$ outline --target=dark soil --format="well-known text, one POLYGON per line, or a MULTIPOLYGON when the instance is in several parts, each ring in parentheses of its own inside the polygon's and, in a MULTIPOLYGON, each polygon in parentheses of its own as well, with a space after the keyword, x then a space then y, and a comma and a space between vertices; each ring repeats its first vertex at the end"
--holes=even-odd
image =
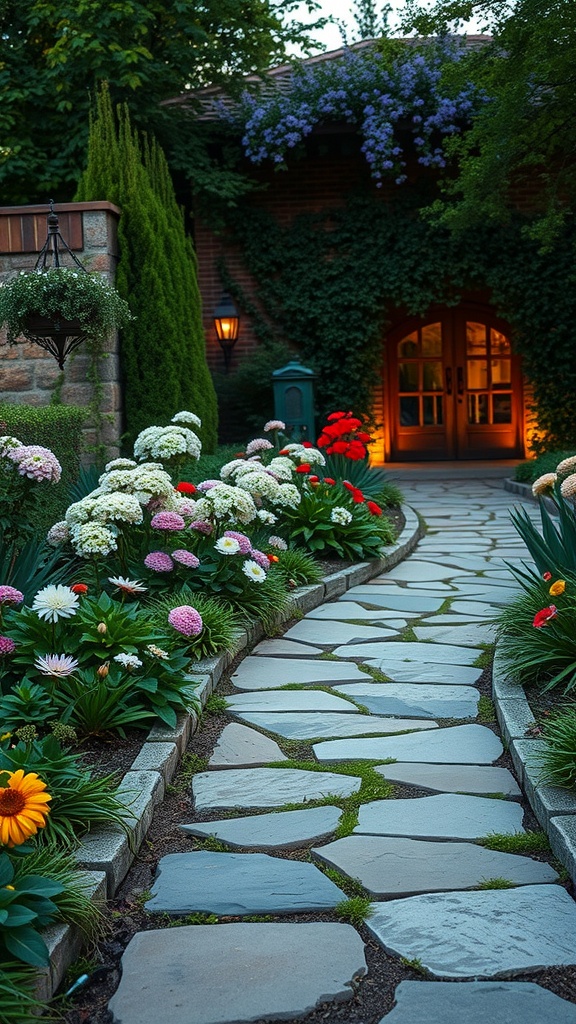
MULTIPOLYGON (((222 817, 222 812, 195 816, 190 797, 189 758, 185 758, 181 769, 160 808, 156 811, 151 827, 135 861, 110 908, 108 932, 95 953, 89 982, 69 1000, 63 1014, 63 1024, 113 1024, 107 1004, 119 982, 121 972, 120 961, 124 948, 136 932, 158 927, 158 919, 142 910, 147 891, 152 885, 157 864, 161 857, 171 852, 186 852, 202 848, 202 844, 180 831, 179 824, 222 817)), ((362 925, 358 930, 366 946, 367 975, 356 984, 351 998, 348 1002, 323 1004, 293 1024, 376 1024, 393 1008, 395 987, 403 980, 427 980, 424 973, 387 954, 362 925)), ((537 982, 568 1001, 576 1003, 576 969, 572 967, 555 967, 516 976, 514 980, 537 982)), ((222 714, 207 714, 201 728, 191 739, 187 753, 202 761, 210 755, 217 738, 228 719, 222 714)), ((276 920, 299 922, 338 920, 336 914, 284 916, 276 920)), ((404 798, 430 795, 425 791, 409 786, 395 786, 395 796, 404 798)), ((308 859, 308 845, 296 850, 276 851, 271 855, 296 859, 308 859)), ((491 671, 486 668, 478 685, 482 695, 491 696, 491 671)), ((540 828, 526 803, 523 827, 533 830, 540 828)), ((226 676, 218 687, 218 694, 224 695, 232 689, 226 676)), ((504 753, 498 764, 513 770, 509 755, 504 753)), ((66 984, 71 985, 84 968, 71 971, 66 984)), ((302 758, 311 756, 310 746, 302 743, 302 758)), ((537 860, 551 860, 551 854, 535 854, 537 860)), ((497 731, 496 724, 484 721, 485 725, 497 731)), ((271 1024, 269 1019, 254 1024, 271 1024)), ((225 918, 222 923, 240 919, 225 918)), ((217 965, 217 970, 225 969, 225 965, 217 965)))

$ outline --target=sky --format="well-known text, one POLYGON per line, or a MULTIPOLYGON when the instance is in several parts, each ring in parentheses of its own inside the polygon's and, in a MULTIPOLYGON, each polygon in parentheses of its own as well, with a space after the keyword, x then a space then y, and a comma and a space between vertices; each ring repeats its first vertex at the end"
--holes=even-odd
MULTIPOLYGON (((318 0, 321 10, 319 14, 325 16, 331 15, 336 19, 345 23, 350 31, 351 36, 354 35, 356 27, 351 11, 353 0, 318 0)), ((328 50, 337 49, 342 45, 342 38, 336 25, 330 25, 318 33, 317 38, 323 42, 328 50)), ((390 0, 390 4, 393 9, 389 24, 393 29, 399 26, 398 16, 394 13, 404 6, 403 0, 390 0)), ((305 22, 309 17, 305 5, 302 5, 301 10, 295 14, 305 22)), ((471 22, 465 27, 468 32, 479 32, 479 27, 476 22, 471 22)))

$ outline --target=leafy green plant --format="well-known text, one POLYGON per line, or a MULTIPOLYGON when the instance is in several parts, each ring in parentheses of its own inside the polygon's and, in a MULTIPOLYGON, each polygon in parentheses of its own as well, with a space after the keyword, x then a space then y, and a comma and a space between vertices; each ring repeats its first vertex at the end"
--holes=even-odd
POLYGON ((46 826, 38 836, 37 842, 41 844, 55 840, 64 848, 75 844, 77 838, 96 825, 113 824, 122 828, 126 827, 126 805, 115 796, 117 785, 113 776, 95 776, 91 769, 85 766, 81 755, 64 749, 53 735, 27 743, 21 742, 14 745, 9 739, 0 745, 0 770, 16 771, 21 768, 28 772, 35 772, 46 784, 52 798, 46 826))
POLYGON ((227 602, 201 593, 195 593, 185 586, 179 590, 166 594, 153 600, 148 607, 152 624, 159 632, 172 629, 168 624, 168 615, 174 608, 184 605, 192 605, 202 618, 202 631, 198 636, 188 637, 179 636, 179 640, 183 643, 188 654, 195 659, 210 657, 220 651, 233 651, 239 635, 237 620, 237 614, 227 602))
POLYGON ((508 889, 516 887, 516 883, 502 877, 494 877, 490 878, 482 879, 478 884, 476 888, 479 890, 495 890, 508 889))
POLYGON ((44 1020, 54 1020, 53 1015, 45 1016, 49 1008, 34 995, 37 981, 37 974, 35 970, 16 961, 5 959, 0 968, 0 1024, 38 1024, 38 1020, 41 1013, 44 1020))
POLYGON ((477 840, 478 844, 489 849, 503 852, 519 854, 542 853, 548 852, 550 848, 548 838, 544 832, 527 831, 523 833, 513 833, 507 834, 491 833, 484 837, 477 840))
POLYGON ((559 686, 569 693, 576 685, 576 597, 576 575, 566 574, 564 591, 552 597, 549 583, 528 572, 520 574, 517 570, 517 576, 525 592, 515 599, 501 611, 498 620, 498 650, 507 669, 523 683, 532 682, 545 691, 559 686))
POLYGON ((514 526, 524 542, 539 571, 543 573, 549 571, 561 574, 568 572, 576 573, 576 512, 573 505, 561 496, 559 481, 550 492, 549 496, 558 512, 555 520, 544 501, 540 501, 540 509, 542 532, 538 531, 525 508, 520 505, 511 511, 511 518, 514 526))
POLYGON ((355 927, 360 927, 366 919, 373 914, 372 902, 369 896, 356 896, 351 897, 337 904, 335 911, 338 916, 343 920, 347 921, 355 927))
POLYGON ((14 686, 10 692, 0 697, 0 718, 4 730, 14 730, 25 724, 44 726, 50 719, 55 717, 55 707, 49 693, 41 686, 25 680, 19 686, 14 686))
POLYGON ((51 898, 57 909, 59 919, 72 924, 79 928, 86 940, 93 940, 104 931, 105 919, 101 909, 91 898, 90 893, 92 881, 86 873, 79 869, 75 856, 62 851, 53 838, 48 844, 31 850, 25 857, 18 857, 14 862, 14 875, 13 884, 17 887, 20 879, 32 876, 42 876, 48 878, 61 887, 60 891, 53 894, 51 898))
POLYGON ((399 488, 391 481, 388 473, 383 469, 371 466, 369 462, 364 460, 355 461, 338 454, 326 455, 326 465, 323 470, 323 476, 333 478, 340 482, 347 480, 361 491, 367 497, 377 502, 381 501, 384 505, 400 504, 402 500, 402 494, 399 488))
POLYGON ((541 476, 545 474, 555 472, 556 466, 563 460, 573 454, 573 450, 549 450, 543 452, 535 458, 522 462, 516 466, 514 473, 514 479, 519 482, 531 484, 541 476))
POLYGON ((554 712, 546 721, 543 727, 543 738, 535 754, 540 770, 540 781, 564 788, 572 789, 576 788, 576 706, 571 704, 554 712))
POLYGON ((269 553, 274 554, 279 558, 276 567, 276 571, 281 574, 288 585, 304 586, 319 583, 323 577, 322 568, 313 556, 304 551, 292 548, 283 551, 269 547, 269 553))
POLYGON ((382 557, 384 546, 393 542, 395 534, 392 524, 384 515, 372 513, 364 503, 355 503, 346 488, 321 484, 303 490, 300 504, 295 508, 284 508, 281 521, 289 531, 291 543, 304 548, 316 555, 330 555, 353 560, 382 557))
POLYGON ((7 853, 0 853, 0 948, 4 956, 12 956, 31 966, 45 966, 49 964, 49 954, 45 943, 38 930, 52 923, 58 916, 58 908, 52 898, 62 893, 64 886, 60 883, 50 878, 30 873, 20 873, 16 875, 14 859, 7 853))

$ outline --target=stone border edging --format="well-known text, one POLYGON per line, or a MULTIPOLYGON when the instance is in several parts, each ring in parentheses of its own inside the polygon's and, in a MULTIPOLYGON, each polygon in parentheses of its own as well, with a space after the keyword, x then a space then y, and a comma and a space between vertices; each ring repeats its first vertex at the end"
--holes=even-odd
POLYGON ((496 647, 494 660, 492 689, 498 722, 507 745, 522 788, 539 823, 547 834, 554 854, 567 870, 576 886, 576 794, 565 789, 540 782, 537 755, 538 746, 542 741, 535 737, 527 737, 526 732, 535 720, 522 687, 513 678, 507 675, 496 647))
POLYGON ((547 508, 554 513, 556 512, 556 507, 550 499, 545 497, 541 499, 533 494, 531 484, 524 483, 516 481, 510 478, 505 478, 503 482, 504 489, 521 497, 525 500, 537 505, 542 499, 547 508))
MULTIPOLYGON (((128 871, 151 823, 155 807, 162 802, 166 788, 175 774, 181 757, 190 738, 197 730, 201 714, 207 700, 225 671, 240 651, 246 650, 246 655, 265 634, 260 622, 256 622, 240 634, 234 650, 197 663, 189 677, 198 683, 194 690, 201 703, 200 713, 193 711, 179 716, 175 729, 159 725, 153 726, 139 753, 124 777, 117 791, 120 798, 124 797, 129 806, 128 833, 114 827, 98 829, 84 837, 76 854, 79 866, 86 873, 91 899, 101 904, 112 898, 128 871)), ((403 530, 386 555, 381 558, 359 563, 325 577, 321 583, 299 588, 294 593, 282 621, 289 619, 296 608, 304 613, 395 566, 413 551, 424 531, 420 518, 410 506, 402 505, 405 522, 403 530)), ((79 929, 69 925, 54 925, 43 933, 50 952, 51 966, 40 971, 36 992, 40 999, 49 1000, 60 984, 69 966, 82 950, 83 938, 79 929)))

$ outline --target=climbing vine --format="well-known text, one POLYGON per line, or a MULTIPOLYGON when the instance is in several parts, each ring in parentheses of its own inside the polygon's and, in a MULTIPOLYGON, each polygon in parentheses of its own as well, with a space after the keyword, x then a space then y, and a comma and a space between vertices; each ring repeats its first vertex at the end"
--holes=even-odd
MULTIPOLYGON (((396 197, 391 205, 374 196, 351 196, 343 207, 297 217, 290 226, 280 226, 266 211, 243 208, 240 214, 231 214, 231 226, 243 252, 245 264, 256 282, 258 301, 265 314, 254 325, 264 345, 272 335, 297 349, 301 358, 316 369, 319 414, 341 407, 369 413, 382 363, 382 339, 391 307, 405 308, 407 315, 424 314, 432 304, 457 305, 465 289, 490 289, 496 313, 512 324, 515 349, 523 358, 523 370, 532 385, 540 430, 547 440, 562 448, 576 443, 576 362, 573 357, 576 316, 575 260, 576 230, 568 224, 556 251, 543 253, 525 231, 526 224, 520 217, 501 228, 488 227, 457 236, 427 222, 418 213, 424 197, 396 197)), ((243 302, 241 285, 231 280, 235 295, 243 302)))

